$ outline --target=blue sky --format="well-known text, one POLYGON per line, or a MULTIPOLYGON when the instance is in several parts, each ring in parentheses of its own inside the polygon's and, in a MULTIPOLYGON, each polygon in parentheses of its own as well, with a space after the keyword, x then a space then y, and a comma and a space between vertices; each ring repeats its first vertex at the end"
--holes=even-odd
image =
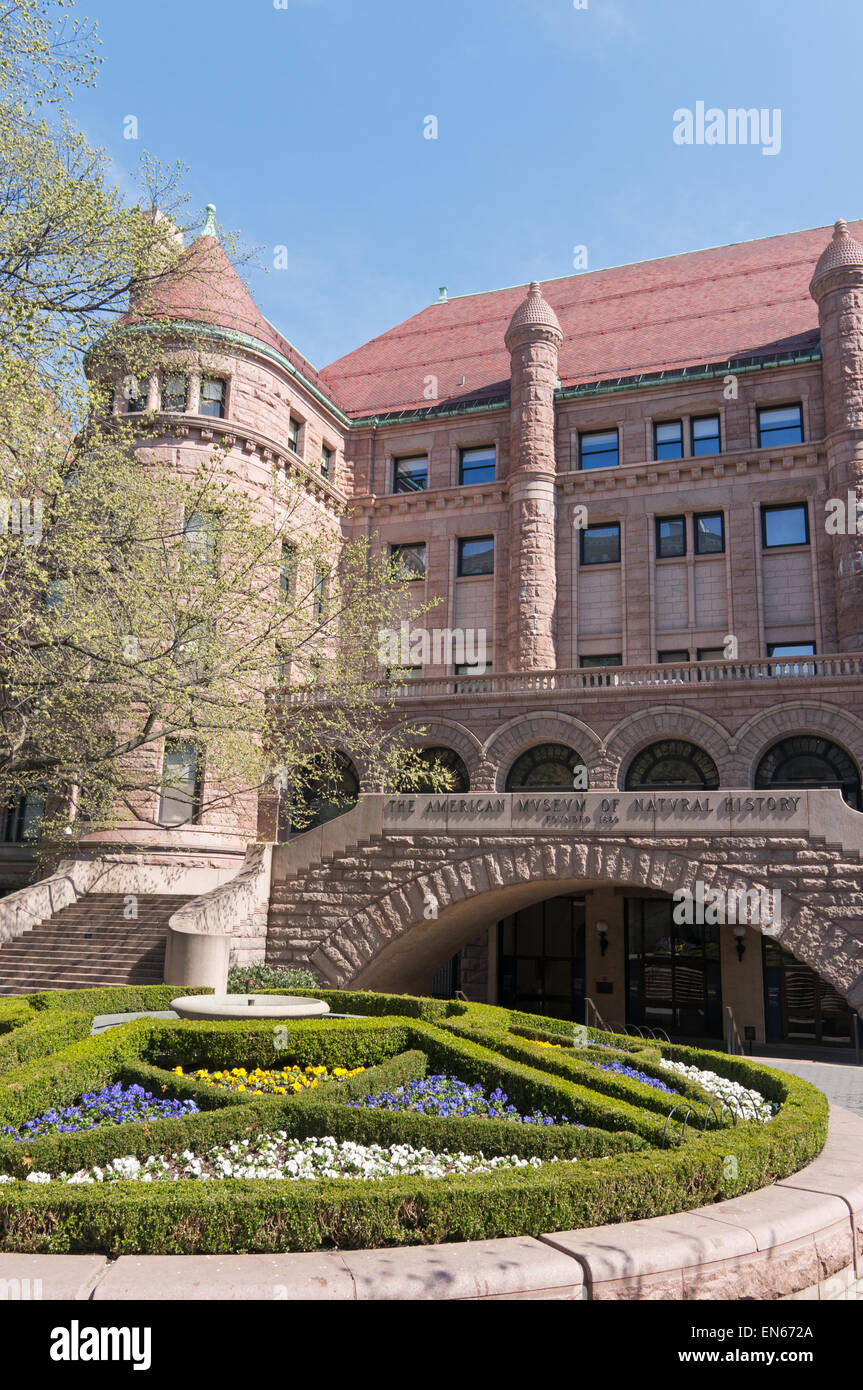
POLYGON ((99 23, 104 61, 98 88, 77 95, 73 113, 90 138, 112 154, 121 183, 144 151, 189 166, 187 186, 196 203, 215 202, 223 225, 238 229, 272 267, 274 246, 288 247, 288 269, 245 272, 260 309, 318 367, 430 304, 445 283, 451 296, 573 273, 573 248, 585 246, 590 270, 863 216, 863 175, 853 140, 859 132, 859 69, 863 20, 861 0, 722 0, 590 0, 578 11, 571 0, 286 0, 164 0, 148 0, 144 7, 115 0, 90 0, 85 9, 99 23), (702 101, 715 108, 781 109, 781 150, 771 157, 758 146, 675 144, 673 112, 702 101), (127 115, 138 117, 138 141, 122 138, 127 115), (437 117, 438 139, 424 139, 424 120, 437 117))

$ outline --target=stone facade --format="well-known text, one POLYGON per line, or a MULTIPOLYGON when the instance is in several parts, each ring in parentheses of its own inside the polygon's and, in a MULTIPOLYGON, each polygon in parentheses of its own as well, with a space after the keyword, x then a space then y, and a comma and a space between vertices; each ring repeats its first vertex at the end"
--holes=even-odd
MULTIPOLYGON (((578 318, 564 316, 568 283, 522 292, 488 344, 480 295, 445 342, 446 371, 456 382, 463 352, 462 389, 428 399, 429 368, 421 332, 402 325, 390 366, 380 366, 377 391, 385 398, 389 373, 402 383, 390 409, 344 404, 368 368, 365 348, 337 374, 317 373, 261 317, 228 268, 204 302, 173 316, 207 326, 198 369, 228 382, 224 419, 201 417, 194 371, 186 410, 147 448, 184 470, 221 441, 238 482, 272 508, 274 467, 301 482, 307 502, 300 522, 338 537, 369 536, 375 546, 424 545, 425 573, 416 585, 430 631, 483 631, 491 671, 458 678, 449 659, 425 667, 399 700, 393 718, 421 743, 459 756, 474 794, 506 796, 516 760, 545 745, 562 745, 585 770, 590 789, 626 795, 638 759, 663 742, 692 745, 725 794, 752 791, 769 752, 788 739, 819 741, 841 759, 846 783, 863 769, 863 554, 856 525, 830 530, 825 521, 832 500, 856 501, 863 478, 863 248, 842 222, 809 253, 812 303, 776 290, 777 268, 764 256, 772 298, 761 328, 753 318, 768 289, 754 291, 745 333, 725 362, 698 356, 699 323, 716 313, 722 286, 688 287, 686 305, 675 304, 673 260, 642 272, 662 301, 654 314, 655 354, 614 379, 578 378, 561 364, 578 333, 578 318), (806 539, 766 545, 764 508, 804 510, 806 539), (584 528, 619 528, 619 550, 590 565, 582 552, 584 528), (491 536, 494 562, 477 572, 459 571, 460 542, 491 536), (494 453, 493 477, 463 485, 461 456, 474 448, 494 453), (425 457, 428 486, 401 492, 394 485, 399 459, 425 457), (761 437, 763 411, 799 406, 800 430, 761 437), (617 436, 617 454, 599 467, 585 464, 585 441, 602 432, 617 436), (491 366, 473 398, 465 381, 484 351, 499 365, 505 349, 510 379, 491 366), (682 519, 683 545, 658 553, 657 522, 682 519), (699 518, 722 517, 722 545, 696 546, 699 518), (680 431, 678 457, 657 447, 663 425, 680 431), (712 453, 695 444, 703 421, 716 421, 712 453), (649 371, 674 333, 667 369, 649 371)), ((429 836, 418 828, 370 839, 322 828, 346 840, 327 858, 317 829, 276 851, 266 954, 271 962, 309 961, 330 980, 429 989, 434 972, 460 951, 462 988, 473 997, 496 997, 499 913, 564 892, 587 897, 587 984, 610 986, 618 1018, 626 1009, 623 901, 628 890, 667 895, 696 872, 718 879, 770 880, 793 898, 793 925, 782 941, 859 1008, 863 881, 858 857, 817 834, 687 835, 672 843, 619 833, 600 849, 572 836, 501 841, 490 852, 471 834, 429 836), (428 883, 446 906, 432 928, 421 910, 428 883), (600 959, 593 924, 608 920, 612 927, 600 959)), ((198 854, 240 867, 247 842, 277 834, 272 799, 250 797, 209 824, 162 832, 123 831, 142 854, 198 854)), ((758 941, 746 946, 746 970, 737 973, 731 939, 722 946, 723 996, 761 1036, 765 1017, 758 941)), ((608 338, 638 333, 627 307, 637 266, 591 279, 607 310, 608 338)), ((8 845, 11 882, 20 870, 21 848, 8 845)), ((377 790, 358 761, 358 780, 367 798, 377 790)))

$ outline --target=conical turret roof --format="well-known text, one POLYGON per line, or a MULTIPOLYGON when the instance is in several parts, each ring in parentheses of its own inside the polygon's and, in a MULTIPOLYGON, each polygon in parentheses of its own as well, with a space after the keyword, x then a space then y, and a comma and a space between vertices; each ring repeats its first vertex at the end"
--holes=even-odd
POLYGON ((846 221, 840 219, 835 224, 832 239, 819 258, 810 285, 810 291, 827 275, 835 270, 847 267, 863 267, 863 245, 850 235, 846 221))

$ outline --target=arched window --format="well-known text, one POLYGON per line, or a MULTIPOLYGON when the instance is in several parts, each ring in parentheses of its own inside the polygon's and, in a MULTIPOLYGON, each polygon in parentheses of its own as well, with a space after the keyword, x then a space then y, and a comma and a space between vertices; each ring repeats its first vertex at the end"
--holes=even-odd
POLYGON ((583 765, 583 761, 575 750, 562 744, 548 743, 530 748, 520 755, 510 770, 506 783, 506 791, 530 790, 537 791, 569 791, 573 789, 575 768, 583 765))
POLYGON ((861 806, 861 782, 859 770, 850 756, 839 746, 823 738, 807 735, 800 735, 785 739, 772 746, 759 762, 754 781, 755 788, 838 788, 849 805, 859 810, 861 806))
POLYGON ((159 823, 165 826, 174 826, 197 821, 200 813, 202 777, 202 762, 198 746, 193 742, 182 740, 167 740, 165 744, 162 778, 162 791, 159 810, 159 823))
POLYGON ((291 817, 289 805, 280 808, 280 820, 288 833, 300 833, 325 823, 347 812, 356 804, 359 794, 359 778, 350 760, 344 754, 338 753, 316 774, 309 774, 299 798, 303 808, 291 817))
POLYGON ((417 750, 419 759, 429 770, 428 777, 413 786, 411 790, 418 793, 430 793, 442 790, 454 793, 463 793, 469 791, 470 779, 466 765, 459 755, 449 748, 433 746, 417 750), (433 769, 446 775, 446 785, 442 788, 440 778, 437 787, 433 785, 433 769))
POLYGON ((719 775, 712 758, 699 747, 685 740, 668 739, 657 742, 642 750, 631 763, 626 776, 625 790, 648 788, 659 790, 693 789, 700 790, 715 790, 719 785, 719 775))

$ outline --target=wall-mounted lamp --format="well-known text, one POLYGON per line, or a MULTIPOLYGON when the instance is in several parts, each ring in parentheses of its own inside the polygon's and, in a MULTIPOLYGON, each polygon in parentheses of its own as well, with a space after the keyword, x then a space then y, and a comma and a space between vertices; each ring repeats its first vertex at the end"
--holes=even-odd
POLYGON ((746 948, 745 941, 746 929, 744 925, 735 925, 734 930, 735 942, 738 959, 742 963, 746 948))
POLYGON ((608 948, 608 933, 609 927, 607 922, 603 920, 596 921, 596 929, 599 939, 601 954, 604 958, 608 948))

